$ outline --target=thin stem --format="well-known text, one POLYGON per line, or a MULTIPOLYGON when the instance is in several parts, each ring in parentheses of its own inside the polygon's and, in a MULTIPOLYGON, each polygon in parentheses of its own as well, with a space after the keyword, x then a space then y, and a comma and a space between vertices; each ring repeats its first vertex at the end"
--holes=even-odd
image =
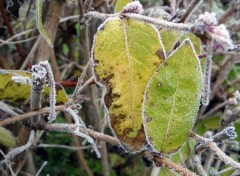
POLYGON ((181 17, 180 21, 181 23, 185 22, 190 15, 194 10, 196 7, 201 1, 202 0, 192 0, 184 13, 181 17))
POLYGON ((202 137, 198 135, 193 132, 189 135, 192 137, 196 139, 197 141, 198 142, 204 146, 208 147, 211 151, 215 153, 225 164, 229 164, 231 166, 236 169, 240 169, 240 163, 237 162, 225 154, 216 144, 216 143, 209 139, 202 137))
MULTIPOLYGON (((4 20, 4 21, 6 24, 8 31, 11 36, 14 36, 14 32, 12 27, 7 16, 7 14, 5 8, 4 8, 2 0, 0 2, 0 11, 4 20)), ((21 60, 24 60, 24 53, 22 48, 21 45, 17 44, 15 44, 15 45, 20 57, 21 57, 21 60)), ((18 62, 17 65, 19 64, 18 62)))
POLYGON ((35 147, 40 148, 54 148, 65 149, 74 151, 79 150, 91 149, 91 146, 85 146, 77 147, 64 145, 52 144, 40 144, 35 147))
POLYGON ((112 17, 118 17, 119 15, 125 17, 136 20, 141 21, 158 26, 162 28, 174 29, 191 32, 192 26, 192 25, 185 24, 181 23, 174 23, 159 19, 157 19, 149 17, 143 15, 130 13, 118 14, 107 14, 96 12, 89 12, 83 16, 88 17, 93 17, 102 19, 106 19, 112 17))
POLYGON ((42 165, 38 171, 35 176, 39 176, 44 167, 46 166, 48 162, 46 160, 42 165))
MULTIPOLYGON (((19 115, 6 119, 2 121, 0 121, 0 126, 5 126, 16 122, 19 121, 27 120, 29 118, 35 115, 39 115, 50 112, 51 108, 50 110, 50 107, 46 107, 48 108, 43 108, 37 111, 33 111, 19 115)), ((58 105, 60 106, 56 106, 56 111, 60 111, 66 109, 66 105, 58 105)))

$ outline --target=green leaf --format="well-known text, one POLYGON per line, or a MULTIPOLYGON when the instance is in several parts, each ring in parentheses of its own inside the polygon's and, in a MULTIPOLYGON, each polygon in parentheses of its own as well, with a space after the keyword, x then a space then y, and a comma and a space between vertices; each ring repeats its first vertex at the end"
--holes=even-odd
POLYGON ((191 41, 187 38, 181 45, 164 63, 162 63, 154 74, 147 87, 143 105, 143 115, 145 131, 147 136, 147 140, 154 150, 161 153, 170 154, 175 152, 182 147, 188 136, 188 135, 192 128, 199 108, 202 86, 202 77, 200 63, 193 49, 191 41))
POLYGON ((162 39, 162 42, 166 52, 167 53, 172 50, 176 43, 181 37, 182 33, 180 30, 173 30, 164 28, 160 30, 160 34, 162 39))
MULTIPOLYGON (((31 73, 23 71, 11 70, 4 70, 4 73, 0 73, 0 99, 4 99, 9 101, 12 102, 20 102, 24 101, 30 97, 30 89, 31 89, 30 85, 18 83, 17 83, 11 80, 12 76, 23 76, 31 78, 32 77, 31 73)), ((56 99, 58 104, 62 104, 67 102, 68 98, 68 97, 63 87, 58 84, 56 84, 56 90, 57 94, 56 99)), ((49 96, 49 87, 46 87, 43 92, 43 96, 49 96)))
POLYGON ((200 54, 201 52, 201 42, 200 38, 199 38, 194 34, 190 32, 183 32, 183 33, 180 40, 181 42, 188 38, 191 40, 195 50, 196 54, 200 54))
POLYGON ((95 37, 95 44, 93 47, 94 60, 97 65, 95 68, 96 77, 98 82, 107 87, 108 91, 105 96, 105 103, 109 111, 110 117, 110 124, 115 134, 119 139, 124 148, 130 151, 140 151, 143 147, 145 143, 145 136, 143 128, 142 115, 142 103, 145 89, 147 84, 158 66, 164 58, 164 53, 160 43, 160 38, 156 29, 152 26, 145 23, 133 20, 128 20, 112 19, 105 22, 99 29, 95 37))
POLYGON ((1 127, 0 128, 0 144, 1 144, 5 146, 10 148, 15 146, 16 144, 15 139, 10 131, 5 128, 1 127))
POLYGON ((166 52, 167 53, 174 49, 174 47, 178 41, 181 42, 188 38, 192 41, 196 54, 200 54, 201 52, 201 40, 192 33, 190 32, 183 32, 178 30, 166 29, 165 28, 160 30, 160 34, 162 39, 162 42, 166 52))
POLYGON ((40 33, 44 38, 50 47, 53 48, 53 43, 51 39, 49 37, 47 33, 46 33, 42 23, 42 11, 43 11, 42 7, 43 3, 42 0, 37 0, 36 2, 37 18, 36 17, 37 22, 37 26, 40 33))
POLYGON ((131 0, 117 0, 115 6, 115 13, 121 12, 122 11, 124 6, 127 6, 125 5, 131 2, 133 1, 131 0))

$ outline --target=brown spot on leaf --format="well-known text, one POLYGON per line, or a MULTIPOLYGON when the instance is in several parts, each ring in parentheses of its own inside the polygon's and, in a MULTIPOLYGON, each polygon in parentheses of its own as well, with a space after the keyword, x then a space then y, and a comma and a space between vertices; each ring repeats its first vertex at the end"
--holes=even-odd
POLYGON ((152 121, 152 118, 150 117, 146 117, 145 122, 146 120, 146 124, 147 123, 152 121))
POLYGON ((152 107, 154 107, 155 103, 152 101, 148 104, 152 107))
POLYGON ((168 100, 167 99, 167 97, 163 96, 164 101, 168 100))
POLYGON ((164 54, 162 50, 158 49, 155 53, 159 58, 160 60, 164 59, 164 54))

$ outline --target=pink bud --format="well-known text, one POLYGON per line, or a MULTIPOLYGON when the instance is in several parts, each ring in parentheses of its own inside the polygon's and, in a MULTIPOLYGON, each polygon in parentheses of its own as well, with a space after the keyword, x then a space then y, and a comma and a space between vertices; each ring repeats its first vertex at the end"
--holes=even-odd
POLYGON ((138 1, 135 1, 128 3, 123 9, 122 13, 136 13, 137 14, 142 12, 143 11, 142 4, 138 1))
POLYGON ((230 37, 229 31, 226 29, 225 25, 221 24, 222 25, 217 25, 217 23, 216 14, 214 13, 205 12, 205 13, 200 15, 195 21, 194 26, 194 32, 196 33, 203 34, 206 32, 207 32, 212 35, 211 36, 213 41, 213 50, 218 53, 220 53, 228 51, 229 49, 233 49, 234 46, 232 41, 230 37))

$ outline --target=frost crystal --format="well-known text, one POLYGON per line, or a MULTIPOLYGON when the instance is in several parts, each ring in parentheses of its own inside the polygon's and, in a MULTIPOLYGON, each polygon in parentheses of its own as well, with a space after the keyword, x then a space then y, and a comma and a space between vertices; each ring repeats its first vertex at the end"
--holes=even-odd
POLYGON ((29 77, 19 76, 13 76, 11 79, 15 82, 23 84, 27 84, 31 85, 31 81, 32 82, 30 78, 29 77))
POLYGON ((195 20, 194 27, 194 32, 196 33, 203 34, 206 32, 210 33, 211 37, 212 35, 213 43, 213 50, 218 53, 220 53, 228 51, 229 49, 233 49, 234 46, 232 40, 230 39, 230 35, 228 30, 226 29, 225 25, 221 24, 222 25, 217 25, 217 23, 216 14, 214 13, 205 12, 205 13, 200 15, 198 19, 195 20))
POLYGON ((122 13, 136 13, 137 14, 142 12, 143 11, 142 4, 138 1, 135 1, 128 3, 123 9, 122 13))

